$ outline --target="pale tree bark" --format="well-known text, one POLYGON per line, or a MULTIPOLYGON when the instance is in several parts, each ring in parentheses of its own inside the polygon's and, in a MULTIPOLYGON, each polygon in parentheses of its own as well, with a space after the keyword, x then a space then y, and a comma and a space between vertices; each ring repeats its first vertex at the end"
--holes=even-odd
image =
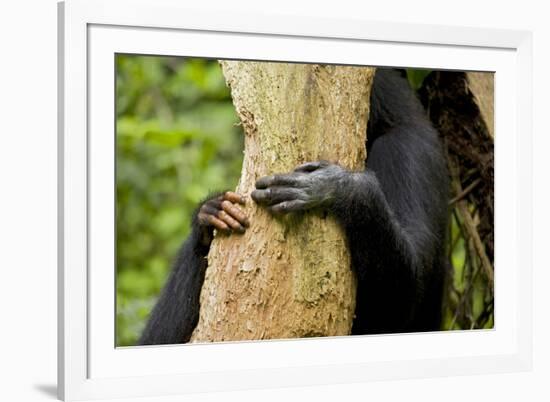
POLYGON ((319 336, 345 335, 350 333, 354 313, 356 285, 344 232, 331 215, 309 213, 276 218, 254 203, 249 196, 257 179, 265 175, 290 171, 301 163, 323 159, 336 162, 349 169, 363 170, 366 156, 365 137, 369 106, 369 98, 374 72, 373 68, 279 63, 224 61, 222 67, 245 132, 245 154, 238 192, 249 197, 245 210, 252 224, 243 236, 216 236, 210 250, 205 280, 201 295, 200 319, 190 342, 273 339, 319 336))
POLYGON ((488 133, 493 141, 494 139, 494 74, 482 72, 468 72, 466 75, 469 88, 480 111, 480 113, 486 125, 488 133))

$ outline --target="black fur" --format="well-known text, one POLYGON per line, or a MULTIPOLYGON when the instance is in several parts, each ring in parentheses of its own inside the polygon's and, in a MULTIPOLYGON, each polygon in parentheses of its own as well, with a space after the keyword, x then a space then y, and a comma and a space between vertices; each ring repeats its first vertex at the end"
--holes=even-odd
POLYGON ((425 331, 440 329, 443 290, 446 267, 445 246, 448 210, 449 185, 445 160, 438 135, 429 122, 421 105, 405 80, 392 70, 377 70, 371 100, 371 111, 368 132, 368 149, 367 168, 358 185, 350 185, 348 194, 339 199, 334 212, 346 228, 354 267, 360 277, 356 313, 353 329, 353 334, 425 331))
POLYGON ((197 211, 194 215, 191 233, 180 249, 171 273, 157 303, 152 311, 148 322, 139 341, 139 345, 174 344, 188 342, 191 335, 198 322, 199 314, 199 299, 206 269, 209 246, 203 244, 203 232, 197 221, 197 211))
MULTIPOLYGON (((420 103, 406 81, 397 71, 380 69, 376 73, 370 101, 371 107, 368 128, 368 150, 367 169, 363 172, 350 172, 326 162, 307 163, 290 174, 272 176, 260 179, 252 196, 258 203, 266 205, 273 213, 304 211, 313 208, 322 208, 333 214, 345 228, 352 257, 352 265, 359 278, 356 313, 352 334, 409 332, 438 330, 441 322, 442 296, 446 264, 444 256, 447 221, 448 179, 445 162, 438 135, 429 122, 420 103)), ((208 247, 201 244, 201 230, 195 222, 192 233, 183 246, 171 275, 140 340, 140 344, 182 343, 188 340, 198 320, 200 290, 203 282, 208 247)))

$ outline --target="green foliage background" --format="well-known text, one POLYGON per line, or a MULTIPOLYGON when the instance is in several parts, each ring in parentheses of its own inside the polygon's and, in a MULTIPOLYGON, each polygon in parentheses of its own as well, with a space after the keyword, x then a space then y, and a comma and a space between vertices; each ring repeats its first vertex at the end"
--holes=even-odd
MULTIPOLYGON (((121 54, 116 56, 116 100, 117 104, 116 139, 116 322, 116 338, 118 346, 134 345, 161 290, 179 246, 188 235, 193 211, 210 192, 236 188, 242 163, 243 134, 218 62, 214 60, 121 54)), ((451 229, 456 242, 451 257, 455 269, 454 282, 458 289, 464 289, 465 279, 461 273, 464 262, 464 246, 455 224, 451 229)), ((411 86, 417 90, 426 75, 426 70, 408 70, 408 78, 411 86)), ((455 328, 453 312, 447 311, 445 317, 445 328, 455 328)))

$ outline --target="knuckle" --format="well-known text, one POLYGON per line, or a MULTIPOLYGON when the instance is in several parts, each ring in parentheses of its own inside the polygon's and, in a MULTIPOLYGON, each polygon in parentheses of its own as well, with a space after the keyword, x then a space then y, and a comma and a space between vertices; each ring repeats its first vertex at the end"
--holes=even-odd
POLYGON ((252 199, 256 201, 261 201, 261 191, 259 190, 253 190, 251 194, 252 199))
POLYGON ((205 202, 202 206, 202 209, 207 210, 214 208, 218 205, 219 201, 218 198, 214 198, 205 202))
POLYGON ((206 216, 211 215, 215 215, 217 210, 216 208, 210 205, 206 205, 201 209, 201 213, 206 216))
POLYGON ((306 200, 311 197, 307 193, 304 189, 300 189, 297 194, 296 197, 296 199, 301 200, 306 200))

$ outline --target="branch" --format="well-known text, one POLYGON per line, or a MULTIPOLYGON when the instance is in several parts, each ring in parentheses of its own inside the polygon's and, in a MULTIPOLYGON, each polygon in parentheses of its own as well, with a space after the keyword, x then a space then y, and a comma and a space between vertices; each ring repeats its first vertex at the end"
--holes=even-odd
MULTIPOLYGON (((469 236, 472 240, 476 253, 480 259, 481 265, 489 281, 489 285, 493 293, 494 290, 494 272, 493 267, 485 251, 485 248, 477 231, 476 225, 468 209, 467 202, 462 199, 457 202, 457 208, 469 236)), ((449 160, 449 167, 451 172, 453 191, 460 196, 464 191, 461 186, 456 167, 453 162, 449 160)))

